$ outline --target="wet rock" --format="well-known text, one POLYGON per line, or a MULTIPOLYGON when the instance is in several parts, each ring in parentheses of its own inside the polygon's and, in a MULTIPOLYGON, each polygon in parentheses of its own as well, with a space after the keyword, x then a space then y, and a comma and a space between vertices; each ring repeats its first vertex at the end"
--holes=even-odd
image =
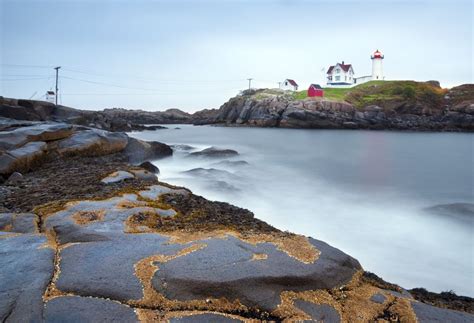
POLYGON ((43 310, 43 301, 42 296, 53 274, 54 268, 54 250, 42 247, 48 242, 45 236, 34 234, 22 234, 24 235, 10 236, 0 238, 0 279, 1 283, 0 294, 0 320, 3 322, 36 322, 41 321, 43 310))
POLYGON ((474 219, 474 204, 470 203, 453 203, 447 204, 437 205, 430 207, 424 209, 425 212, 436 215, 452 217, 462 221, 467 221, 465 222, 473 223, 474 219))
POLYGON ((116 172, 115 172, 102 179, 101 182, 105 184, 110 184, 115 183, 129 179, 131 179, 135 178, 135 176, 129 172, 123 171, 118 171, 116 172))
POLYGON ((129 141, 127 145, 124 150, 124 153, 128 158, 130 162, 135 164, 140 163, 144 161, 157 159, 167 157, 172 155, 173 151, 170 146, 162 143, 153 141, 149 142, 144 141, 133 138, 129 138, 129 141))
POLYGON ((89 322, 139 322, 133 308, 108 300, 95 298, 74 296, 56 297, 46 303, 44 314, 44 318, 46 322, 55 322, 59 323, 64 322, 76 323, 89 322))
POLYGON ((37 218, 35 214, 29 213, 0 213, 0 231, 6 231, 18 233, 33 233, 37 232, 37 218))
MULTIPOLYGON (((49 230, 54 229, 58 243, 63 244, 73 242, 88 242, 75 244, 61 250, 61 273, 56 283, 57 288, 62 291, 123 301, 127 301, 131 299, 140 299, 143 295, 142 284, 135 273, 137 262, 145 258, 155 255, 173 255, 187 246, 169 244, 169 238, 158 234, 127 234, 125 222, 134 215, 156 214, 160 217, 170 217, 176 214, 173 210, 163 210, 146 206, 146 202, 138 200, 137 195, 133 194, 126 194, 122 196, 100 201, 81 201, 71 205, 66 209, 49 216, 45 222, 45 229, 49 230)), ((173 190, 156 185, 155 190, 143 191, 158 196, 164 191, 172 192, 173 190)))
POLYGON ((192 176, 198 178, 203 179, 204 184, 211 190, 223 191, 234 192, 241 191, 236 186, 229 183, 231 182, 236 183, 239 179, 239 177, 227 171, 213 168, 205 169, 207 168, 195 168, 181 173, 192 176))
POLYGON ((25 172, 30 170, 34 167, 39 165, 42 160, 46 155, 47 145, 45 142, 29 142, 22 147, 10 150, 6 153, 0 156, 0 174, 10 174, 16 171, 20 171, 25 172))
POLYGON ((9 228, 12 224, 13 216, 15 214, 11 213, 0 213, 0 231, 10 231, 9 228))
POLYGON ((148 161, 146 161, 142 163, 138 166, 150 172, 155 174, 159 174, 160 172, 159 168, 150 162, 148 161))
POLYGON ((466 322, 466 323, 474 321, 474 315, 464 312, 439 308, 419 302, 414 301, 411 305, 415 313, 419 323, 444 322, 455 322, 457 323, 466 322))
POLYGON ((154 200, 161 196, 161 195, 170 193, 182 195, 186 195, 190 192, 185 189, 173 189, 165 186, 159 185, 154 185, 143 191, 139 191, 139 195, 144 198, 151 199, 149 200, 154 200))
POLYGON ((372 301, 376 303, 383 304, 385 302, 386 298, 383 294, 379 293, 375 293, 377 294, 372 295, 370 299, 372 301))
POLYGON ((133 173, 134 177, 145 181, 156 182, 157 180, 157 176, 153 173, 147 170, 143 169, 133 169, 129 171, 132 173, 133 173))
POLYGON ((173 317, 169 319, 169 323, 206 323, 210 322, 217 323, 234 323, 243 322, 243 320, 236 319, 228 317, 224 315, 219 314, 215 313, 199 313, 197 314, 184 315, 179 317, 173 317))
POLYGON ((195 147, 188 145, 182 144, 178 144, 176 145, 171 145, 172 149, 178 151, 190 151, 196 149, 195 147))
POLYGON ((448 309, 456 310, 466 312, 474 313, 474 303, 472 298, 465 296, 456 295, 454 292, 450 291, 438 293, 430 292, 423 288, 415 288, 408 291, 417 301, 429 304, 435 306, 448 309))
POLYGON ((1 154, 0 152, 0 174, 2 175, 6 175, 10 174, 15 171, 15 168, 16 158, 8 154, 1 154))
POLYGON ((135 264, 142 259, 155 255, 172 255, 185 247, 181 245, 168 245, 168 238, 155 234, 143 234, 135 235, 119 233, 104 233, 109 237, 109 241, 96 241, 72 245, 61 252, 61 274, 56 284, 61 291, 77 293, 78 294, 109 298, 122 301, 133 299, 137 300, 143 297, 142 285, 135 273, 135 264), (114 255, 113 258, 107 255, 114 255))
POLYGON ((234 160, 225 160, 212 164, 212 166, 230 167, 230 168, 237 167, 242 167, 247 166, 250 164, 246 161, 242 160, 232 161, 234 160))
POLYGON ((88 130, 80 131, 73 134, 73 135, 66 139, 61 140, 58 145, 58 152, 63 155, 72 156, 70 155, 93 156, 106 155, 124 150, 127 145, 129 140, 127 135, 123 133, 114 133, 96 129, 90 129, 88 130))
POLYGON ((215 147, 211 147, 200 151, 190 153, 189 156, 196 157, 217 158, 222 158, 233 157, 238 155, 238 152, 234 150, 230 149, 220 149, 215 147))
POLYGON ((198 177, 211 178, 221 178, 226 177, 234 178, 238 177, 228 171, 212 168, 195 168, 190 170, 184 171, 181 173, 185 174, 198 177))
POLYGON ((300 309, 311 317, 312 321, 317 322, 322 322, 333 323, 342 322, 339 314, 335 308, 329 305, 325 304, 316 304, 309 302, 301 300, 296 300, 294 303, 296 307, 300 309))
POLYGON ((235 186, 225 181, 221 181, 219 180, 217 181, 209 181, 206 185, 208 189, 217 191, 222 192, 226 192, 231 193, 241 192, 242 190, 235 186))
POLYGON ((23 179, 23 175, 21 173, 17 172, 13 172, 8 178, 8 180, 7 180, 9 184, 14 184, 22 180, 23 179))
POLYGON ((360 267, 359 263, 354 259, 340 251, 320 241, 312 239, 309 241, 321 252, 321 256, 314 263, 308 264, 299 261, 276 249, 275 245, 268 243, 262 243, 254 246, 232 237, 224 239, 209 239, 204 241, 208 247, 192 253, 184 257, 174 259, 159 265, 160 270, 156 272, 152 282, 155 289, 170 299, 186 300, 224 297, 230 301, 238 299, 245 305, 257 307, 267 311, 272 311, 280 302, 280 293, 284 290, 296 291, 318 289, 328 289, 347 283, 360 267), (259 261, 252 261, 254 254, 264 254, 268 255, 267 259, 259 261))
POLYGON ((4 149, 6 150, 19 147, 31 141, 51 141, 66 138, 73 133, 73 129, 72 125, 61 123, 42 123, 29 126, 17 128, 17 129, 9 131, 0 132, 0 149, 4 149))
POLYGON ((36 121, 17 120, 8 118, 0 117, 0 131, 7 131, 17 129, 15 128, 25 127, 33 125, 40 123, 36 121))

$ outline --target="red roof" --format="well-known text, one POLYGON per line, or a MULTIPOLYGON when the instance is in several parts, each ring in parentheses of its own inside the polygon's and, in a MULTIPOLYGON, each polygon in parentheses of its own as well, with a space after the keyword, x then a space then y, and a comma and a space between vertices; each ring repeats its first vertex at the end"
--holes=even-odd
POLYGON ((384 57, 382 53, 377 49, 374 53, 372 57, 371 56, 372 60, 374 58, 381 58, 383 59, 384 57))
POLYGON ((317 90, 322 90, 322 87, 318 84, 311 84, 310 87, 311 89, 311 87, 317 90))
POLYGON ((287 79, 288 82, 293 86, 298 86, 298 85, 295 81, 291 79, 287 79))
POLYGON ((350 64, 337 63, 336 65, 334 65, 334 66, 330 66, 327 72, 327 74, 331 74, 332 71, 335 67, 337 65, 338 65, 346 72, 348 72, 352 65, 350 64))

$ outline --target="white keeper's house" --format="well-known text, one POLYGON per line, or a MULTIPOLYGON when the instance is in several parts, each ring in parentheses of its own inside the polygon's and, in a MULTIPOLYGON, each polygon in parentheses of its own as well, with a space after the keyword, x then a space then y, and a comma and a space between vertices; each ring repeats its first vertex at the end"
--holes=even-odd
POLYGON ((345 64, 343 60, 342 63, 338 63, 334 65, 330 66, 327 72, 327 86, 351 86, 354 82, 354 70, 351 64, 345 64))
POLYGON ((297 91, 298 89, 298 84, 292 79, 285 79, 282 83, 280 87, 281 89, 286 90, 297 91))

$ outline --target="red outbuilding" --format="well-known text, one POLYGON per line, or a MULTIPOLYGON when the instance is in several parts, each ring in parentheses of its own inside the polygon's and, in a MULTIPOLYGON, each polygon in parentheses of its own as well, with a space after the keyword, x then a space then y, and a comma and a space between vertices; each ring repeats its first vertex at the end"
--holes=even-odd
POLYGON ((307 95, 309 96, 307 97, 323 97, 324 93, 324 91, 321 87, 320 85, 316 84, 311 84, 308 89, 307 95))

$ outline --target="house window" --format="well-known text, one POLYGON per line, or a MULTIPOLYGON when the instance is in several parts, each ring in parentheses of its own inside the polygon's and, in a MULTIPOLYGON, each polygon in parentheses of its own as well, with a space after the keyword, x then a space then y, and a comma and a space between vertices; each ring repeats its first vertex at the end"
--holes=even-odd
POLYGON ((345 81, 347 81, 347 76, 345 76, 345 81))
POLYGON ((336 76, 335 79, 336 81, 340 81, 340 76, 336 76))
POLYGON ((340 69, 336 69, 336 73, 339 74, 340 73, 340 69))

